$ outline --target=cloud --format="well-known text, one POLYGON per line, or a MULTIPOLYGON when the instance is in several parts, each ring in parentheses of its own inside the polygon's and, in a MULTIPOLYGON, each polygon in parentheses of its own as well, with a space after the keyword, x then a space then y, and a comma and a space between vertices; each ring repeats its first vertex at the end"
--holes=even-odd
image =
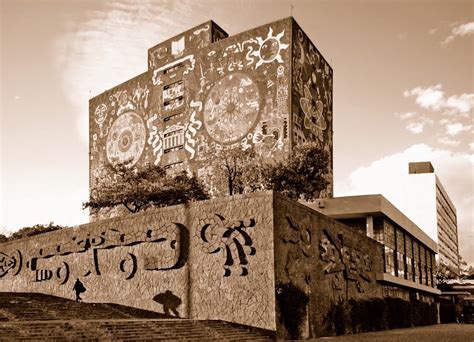
MULTIPOLYGON (((442 110, 443 115, 451 116, 468 117, 474 108, 474 93, 463 93, 459 95, 453 95, 446 97, 441 84, 437 84, 437 85, 425 87, 416 87, 409 90, 405 90, 403 94, 405 98, 415 97, 415 102, 422 108, 427 110, 438 111, 442 110)), ((410 117, 411 112, 397 115, 402 119, 410 117)))
POLYGON ((419 134, 423 133, 424 129, 424 123, 422 122, 410 122, 406 127, 407 130, 414 134, 419 134))
POLYGON ((403 120, 414 117, 415 116, 419 114, 416 112, 407 112, 405 113, 395 113, 395 117, 396 116, 403 120))
POLYGON ((406 129, 410 131, 413 134, 420 134, 424 132, 424 129, 427 124, 433 125, 434 121, 428 118, 424 117, 421 117, 415 121, 409 122, 406 127, 406 129))
POLYGON ((440 180, 457 209, 460 251, 464 259, 470 263, 474 263, 474 249, 471 244, 474 239, 473 225, 474 221, 474 196, 474 179, 472 175, 474 171, 474 153, 455 152, 445 149, 433 148, 424 144, 416 144, 401 152, 383 157, 353 171, 344 182, 336 184, 336 196, 372 194, 381 194, 385 197, 404 213, 417 208, 417 197, 410 193, 407 185, 412 178, 408 173, 408 163, 415 161, 431 161, 440 180))
POLYGON ((472 142, 470 143, 469 144, 470 149, 474 151, 474 142, 472 142))
POLYGON ((82 142, 88 143, 88 101, 91 97, 99 94, 147 70, 147 50, 158 43, 171 37, 199 23, 195 23, 195 14, 202 6, 190 0, 176 1, 141 0, 139 4, 131 0, 122 1, 104 2, 104 10, 88 12, 85 21, 79 25, 73 21, 68 24, 64 33, 56 42, 56 49, 57 67, 61 70, 62 80, 62 86, 72 105, 73 114, 76 118, 82 142))
POLYGON ((444 136, 442 136, 437 139, 437 141, 440 143, 444 145, 452 147, 456 147, 460 145, 461 143, 461 142, 457 140, 453 140, 448 137, 444 136))
POLYGON ((472 34, 474 34, 474 22, 471 22, 463 24, 454 27, 451 32, 451 34, 441 43, 444 45, 449 43, 455 39, 456 37, 460 37, 472 34))
POLYGON ((446 127, 446 134, 447 134, 451 136, 455 136, 464 131, 468 131, 471 129, 472 125, 464 125, 460 123, 454 123, 452 124, 447 124, 446 127))
POLYGON ((416 103, 420 105, 422 108, 429 109, 439 110, 443 103, 444 93, 441 89, 442 87, 441 83, 437 85, 425 88, 419 87, 414 88, 410 90, 408 90, 403 93, 405 97, 416 96, 416 103))
POLYGON ((447 114, 454 114, 458 113, 461 114, 468 114, 474 107, 474 94, 468 94, 464 93, 460 95, 455 95, 451 96, 445 100, 443 106, 447 109, 452 109, 452 112, 447 112, 447 114))
POLYGON ((413 134, 420 134, 424 132, 424 129, 427 124, 431 125, 435 122, 425 116, 420 115, 416 112, 407 112, 403 113, 395 113, 395 116, 399 117, 402 120, 407 120, 408 122, 405 128, 413 134))

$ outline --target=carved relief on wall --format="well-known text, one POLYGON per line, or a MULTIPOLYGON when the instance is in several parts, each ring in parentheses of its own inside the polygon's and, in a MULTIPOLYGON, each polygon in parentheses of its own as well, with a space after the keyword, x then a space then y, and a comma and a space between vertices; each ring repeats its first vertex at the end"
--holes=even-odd
POLYGON ((21 252, 17 250, 17 251, 10 255, 0 252, 0 278, 2 278, 3 277, 9 273, 15 275, 16 275, 21 271, 22 267, 23 260, 21 252))
POLYGON ((320 259, 327 264, 323 268, 323 272, 328 275, 332 275, 332 285, 334 289, 339 290, 343 289, 346 281, 354 281, 359 292, 364 292, 364 283, 368 283, 372 281, 370 274, 372 270, 372 262, 369 255, 362 252, 357 247, 347 242, 342 234, 337 234, 337 236, 329 230, 323 228, 323 234, 320 240, 320 259))
POLYGON ((249 273, 247 256, 252 256, 257 253, 252 241, 251 234, 248 230, 256 225, 256 220, 252 218, 241 220, 227 220, 219 214, 215 214, 215 216, 203 221, 203 225, 200 231, 200 236, 203 243, 203 247, 206 252, 210 254, 217 254, 221 252, 224 256, 225 260, 224 265, 224 278, 231 275, 234 264, 236 264, 236 259, 238 260, 238 264, 241 268, 241 276, 245 276, 249 273))
MULTIPOLYGON (((32 282, 55 281, 62 285, 66 284, 70 278, 73 271, 76 276, 87 277, 92 275, 101 276, 104 272, 104 268, 109 272, 114 270, 125 280, 133 279, 141 266, 143 271, 164 271, 182 268, 187 263, 189 244, 189 231, 182 223, 171 223, 155 228, 149 228, 137 234, 127 234, 117 229, 108 229, 96 234, 84 232, 74 236, 61 244, 45 245, 26 261, 25 265, 31 272, 32 282), (112 260, 107 255, 112 250, 117 250, 116 267, 110 266, 112 260), (141 245, 148 248, 146 253, 144 249, 129 248, 141 245), (71 265, 68 255, 77 255, 71 265)), ((16 251, 12 256, 0 252, 0 278, 9 274, 17 276, 23 268, 23 259, 20 251, 16 251)))
POLYGON ((311 280, 311 272, 313 264, 311 261, 311 257, 313 257, 312 248, 312 235, 310 222, 306 219, 298 222, 288 215, 285 215, 288 224, 282 232, 281 238, 284 243, 287 244, 288 251, 285 266, 285 271, 291 282, 298 284, 302 279, 307 284, 309 284, 311 280))

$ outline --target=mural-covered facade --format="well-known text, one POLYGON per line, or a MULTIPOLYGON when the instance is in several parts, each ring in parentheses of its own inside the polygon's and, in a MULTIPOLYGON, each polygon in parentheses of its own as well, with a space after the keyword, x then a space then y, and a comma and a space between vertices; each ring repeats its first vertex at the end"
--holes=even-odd
MULTIPOLYGON (((162 166, 172 172, 184 170, 202 177, 208 173, 206 159, 218 150, 234 148, 245 150, 253 149, 260 157, 277 160, 289 154, 294 145, 307 141, 317 142, 330 153, 332 165, 332 70, 292 18, 288 18, 229 37, 213 22, 205 23, 149 49, 148 71, 90 100, 90 188, 94 189, 98 180, 108 177, 105 166, 119 162, 138 167, 151 163, 162 166)), ((328 176, 329 186, 320 196, 332 196, 332 166, 328 176)))

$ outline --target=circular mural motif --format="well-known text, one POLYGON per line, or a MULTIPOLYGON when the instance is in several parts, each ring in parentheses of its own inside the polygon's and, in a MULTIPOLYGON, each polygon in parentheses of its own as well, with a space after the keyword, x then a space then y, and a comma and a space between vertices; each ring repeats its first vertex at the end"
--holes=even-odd
POLYGON ((223 143, 232 143, 237 141, 245 136, 254 124, 257 119, 259 111, 259 92, 257 87, 251 78, 244 74, 240 73, 235 73, 223 77, 212 87, 205 102, 204 113, 204 122, 207 131, 212 138, 218 142, 223 143))
POLYGON ((108 161, 112 164, 128 162, 127 166, 133 166, 139 159, 144 149, 146 133, 143 121, 138 115, 132 112, 128 112, 118 117, 113 124, 108 135, 106 145, 106 152, 108 161))

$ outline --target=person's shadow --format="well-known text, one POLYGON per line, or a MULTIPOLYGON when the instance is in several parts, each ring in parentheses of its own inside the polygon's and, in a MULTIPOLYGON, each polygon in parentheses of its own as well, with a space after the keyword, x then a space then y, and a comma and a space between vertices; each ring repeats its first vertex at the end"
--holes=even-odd
POLYGON ((179 305, 181 305, 182 301, 180 298, 175 295, 169 290, 166 291, 166 292, 158 294, 152 298, 154 301, 163 305, 163 309, 166 316, 171 316, 170 311, 170 309, 173 313, 175 317, 180 317, 178 312, 177 309, 179 305))

